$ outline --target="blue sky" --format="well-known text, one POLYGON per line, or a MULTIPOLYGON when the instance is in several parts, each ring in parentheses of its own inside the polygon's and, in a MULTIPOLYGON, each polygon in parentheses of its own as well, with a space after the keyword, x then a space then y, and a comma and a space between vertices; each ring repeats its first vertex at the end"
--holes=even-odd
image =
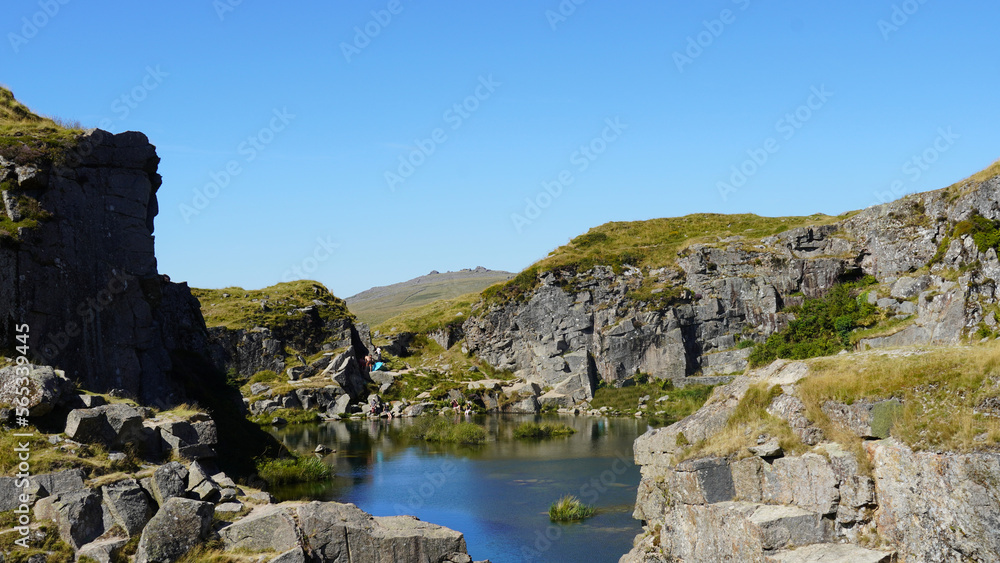
POLYGON ((578 234, 603 223, 706 212, 780 215, 845 212, 915 191, 943 188, 1000 158, 1000 118, 994 95, 1000 85, 1000 35, 995 33, 1000 4, 963 0, 810 2, 745 0, 609 2, 594 0, 523 2, 479 1, 256 2, 245 0, 86 3, 80 0, 7 0, 0 47, 0 81, 33 110, 116 131, 141 130, 157 145, 163 178, 155 233, 160 271, 198 287, 260 287, 299 276, 319 280, 341 297, 427 273, 478 266, 518 271, 578 234))

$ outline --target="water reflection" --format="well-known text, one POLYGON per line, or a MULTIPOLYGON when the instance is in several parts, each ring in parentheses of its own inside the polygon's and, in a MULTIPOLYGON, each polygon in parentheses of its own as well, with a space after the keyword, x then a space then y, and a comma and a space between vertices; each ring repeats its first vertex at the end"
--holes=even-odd
POLYGON ((324 457, 336 474, 330 483, 287 487, 272 492, 281 500, 312 499, 351 502, 376 515, 408 514, 464 532, 471 555, 477 559, 489 558, 496 563, 511 561, 615 561, 631 547, 632 538, 640 531, 639 523, 631 518, 640 471, 632 462, 632 442, 647 428, 643 420, 556 416, 459 416, 454 421, 471 420, 486 427, 491 440, 481 447, 408 441, 401 432, 413 419, 344 421, 275 429, 273 434, 295 452, 309 453, 321 444, 337 451, 324 457), (564 494, 574 494, 598 508, 598 515, 579 524, 552 525, 547 518, 548 505, 564 494), (572 426, 577 432, 569 437, 529 441, 512 439, 513 429, 523 421, 556 421, 572 426))

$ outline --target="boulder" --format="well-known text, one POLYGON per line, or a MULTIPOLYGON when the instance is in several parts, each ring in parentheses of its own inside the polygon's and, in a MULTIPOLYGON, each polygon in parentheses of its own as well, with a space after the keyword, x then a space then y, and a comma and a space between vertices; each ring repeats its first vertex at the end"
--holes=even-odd
POLYGON ((540 410, 539 402, 535 396, 521 397, 507 406, 504 410, 509 413, 516 414, 537 414, 540 410))
POLYGON ((571 396, 560 393, 558 393, 554 390, 539 396, 537 400, 541 408, 549 407, 560 408, 570 408, 576 403, 571 396))
POLYGON ((293 516, 286 507, 272 505, 263 508, 221 530, 219 534, 227 550, 238 550, 242 552, 261 552, 272 551, 280 553, 294 549, 299 545, 297 525, 293 516))
POLYGON ((126 479, 101 488, 104 501, 117 523, 131 536, 138 535, 153 515, 155 511, 153 503, 147 492, 133 479, 126 479))
POLYGON ((49 413, 57 403, 72 392, 74 384, 66 378, 63 372, 48 366, 30 364, 22 367, 12 366, 0 369, 0 407, 27 407, 29 416, 34 417, 43 416, 49 413), (26 404, 21 403, 22 397, 28 399, 26 404), (23 371, 24 367, 29 368, 26 376, 23 371), (21 393, 24 388, 29 389, 27 394, 21 393), (27 382, 22 381, 27 376, 27 382))
POLYGON ((183 496, 187 490, 188 486, 189 473, 188 469, 178 462, 174 461, 161 466, 156 469, 151 479, 151 493, 158 505, 162 506, 171 498, 183 496))
POLYGON ((100 495, 89 489, 50 496, 35 502, 34 509, 36 518, 43 520, 50 520, 56 523, 61 539, 76 549, 93 541, 105 532, 100 495))
POLYGON ((136 409, 124 404, 111 404, 89 409, 76 409, 70 412, 67 418, 65 432, 70 439, 80 442, 89 443, 99 443, 109 447, 121 447, 127 444, 140 444, 144 441, 146 436, 143 425, 143 413, 136 409))
POLYGON ((351 412, 351 397, 348 395, 342 395, 332 404, 331 404, 326 413, 329 416, 337 415, 338 416, 342 416, 351 412))
POLYGON ((208 537, 215 507, 210 503, 174 497, 168 500, 153 517, 142 531, 134 563, 171 563, 184 555, 208 537))
POLYGON ((122 549, 128 542, 127 538, 112 537, 96 540, 80 548, 77 553, 78 560, 87 557, 99 563, 117 563, 120 559, 120 554, 122 549))
POLYGON ((461 533, 407 516, 374 518, 351 504, 311 502, 296 508, 296 515, 303 534, 307 538, 315 556, 324 561, 378 561, 386 554, 392 554, 393 561, 442 561, 454 553, 466 553, 465 539, 461 533))

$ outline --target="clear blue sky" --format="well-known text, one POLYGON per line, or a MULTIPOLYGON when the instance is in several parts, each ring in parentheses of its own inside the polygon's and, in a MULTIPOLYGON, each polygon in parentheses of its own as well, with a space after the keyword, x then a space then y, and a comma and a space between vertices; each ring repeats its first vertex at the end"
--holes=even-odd
POLYGON ((482 266, 518 271, 578 234, 606 222, 710 212, 773 215, 836 213, 867 206, 891 195, 945 187, 1000 158, 1000 119, 995 94, 1000 88, 1000 4, 967 0, 805 2, 788 0, 638 1, 444 1, 284 2, 188 0, 180 2, 6 0, 0 49, 0 80, 33 110, 116 131, 146 132, 162 158, 156 237, 160 271, 198 287, 263 287, 301 271, 342 296, 438 270, 482 266), (732 179, 734 166, 751 173, 732 179), (400 170, 401 157, 418 165, 400 170), (526 198, 545 206, 529 209, 526 198))

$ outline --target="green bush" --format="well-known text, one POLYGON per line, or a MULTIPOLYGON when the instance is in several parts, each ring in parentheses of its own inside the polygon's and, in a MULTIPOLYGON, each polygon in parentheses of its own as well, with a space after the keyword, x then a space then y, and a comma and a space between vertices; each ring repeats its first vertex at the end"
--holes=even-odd
POLYGON ((514 431, 514 437, 520 439, 541 439, 562 436, 568 436, 573 434, 577 431, 573 428, 561 423, 544 423, 524 422, 517 426, 514 431))
POLYGON ((320 459, 314 456, 296 456, 296 457, 265 460, 258 463, 258 475, 271 486, 285 484, 315 482, 329 480, 332 476, 332 469, 320 459))
POLYGON ((834 354, 850 347, 850 333, 857 328, 872 326, 878 319, 878 308, 859 296, 855 296, 855 290, 873 284, 875 279, 867 276, 859 281, 837 284, 824 297, 806 300, 800 307, 790 307, 785 311, 796 315, 784 330, 771 335, 765 342, 755 346, 749 357, 750 366, 760 366, 779 358, 795 360, 834 354))
POLYGON ((578 521, 593 516, 596 511, 594 507, 583 504, 577 497, 570 495, 566 495, 558 500, 550 506, 549 511, 550 520, 555 522, 578 521))

